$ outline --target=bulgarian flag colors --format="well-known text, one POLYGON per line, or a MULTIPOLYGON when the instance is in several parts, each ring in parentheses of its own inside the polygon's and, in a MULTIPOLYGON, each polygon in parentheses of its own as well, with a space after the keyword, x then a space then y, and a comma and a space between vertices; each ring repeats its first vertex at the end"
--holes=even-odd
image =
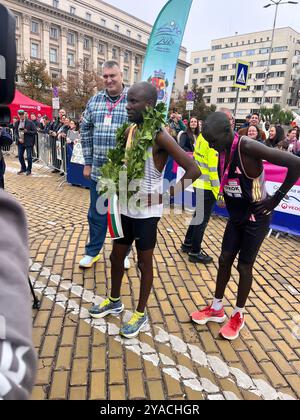
POLYGON ((123 230, 122 226, 121 217, 119 209, 119 202, 118 197, 115 193, 109 200, 108 211, 108 226, 109 230, 112 240, 120 239, 124 238, 123 230))

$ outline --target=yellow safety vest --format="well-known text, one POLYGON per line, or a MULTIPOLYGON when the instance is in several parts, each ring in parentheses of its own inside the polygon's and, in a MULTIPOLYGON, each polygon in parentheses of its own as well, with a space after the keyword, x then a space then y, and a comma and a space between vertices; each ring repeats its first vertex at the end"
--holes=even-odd
POLYGON ((201 133, 197 140, 194 154, 194 158, 199 166, 202 173, 202 176, 193 184, 195 188, 212 191, 217 200, 219 194, 220 188, 220 183, 218 171, 218 163, 219 157, 217 151, 209 147, 209 143, 205 140, 201 133))

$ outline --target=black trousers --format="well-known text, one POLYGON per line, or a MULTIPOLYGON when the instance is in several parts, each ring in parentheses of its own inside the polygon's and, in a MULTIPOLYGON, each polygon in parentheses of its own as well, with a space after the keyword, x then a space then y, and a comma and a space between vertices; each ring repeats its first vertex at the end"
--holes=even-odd
POLYGON ((191 245, 191 253, 197 254, 201 252, 203 238, 213 210, 214 206, 216 202, 216 199, 212 191, 206 190, 196 190, 197 196, 197 206, 195 214, 187 233, 185 240, 185 245, 191 245))
POLYGON ((0 158, 0 189, 4 189, 4 179, 5 167, 5 163, 4 158, 0 158))

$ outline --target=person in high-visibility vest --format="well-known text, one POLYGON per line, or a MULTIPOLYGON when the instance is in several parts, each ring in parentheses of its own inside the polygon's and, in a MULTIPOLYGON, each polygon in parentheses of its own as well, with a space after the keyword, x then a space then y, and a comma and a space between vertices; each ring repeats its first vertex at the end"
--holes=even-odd
POLYGON ((207 254, 202 248, 203 238, 215 204, 219 195, 220 185, 218 170, 218 153, 213 149, 209 147, 209 144, 203 137, 201 133, 197 140, 194 154, 194 158, 201 170, 202 175, 193 185, 195 189, 197 202, 196 207, 196 211, 187 233, 185 240, 181 248, 183 252, 188 253, 190 262, 197 263, 208 264, 212 262, 213 258, 207 255, 207 254))

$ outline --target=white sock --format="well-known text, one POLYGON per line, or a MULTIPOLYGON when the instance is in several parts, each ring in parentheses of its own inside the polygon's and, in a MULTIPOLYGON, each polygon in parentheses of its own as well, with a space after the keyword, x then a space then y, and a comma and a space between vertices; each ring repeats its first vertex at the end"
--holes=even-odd
POLYGON ((213 304, 212 305, 212 309, 216 311, 218 311, 222 310, 223 306, 223 304, 222 300, 221 300, 214 298, 213 304))
POLYGON ((240 314, 242 317, 244 313, 244 308, 242 308, 236 307, 234 311, 233 315, 234 317, 237 313, 241 313, 240 314))

